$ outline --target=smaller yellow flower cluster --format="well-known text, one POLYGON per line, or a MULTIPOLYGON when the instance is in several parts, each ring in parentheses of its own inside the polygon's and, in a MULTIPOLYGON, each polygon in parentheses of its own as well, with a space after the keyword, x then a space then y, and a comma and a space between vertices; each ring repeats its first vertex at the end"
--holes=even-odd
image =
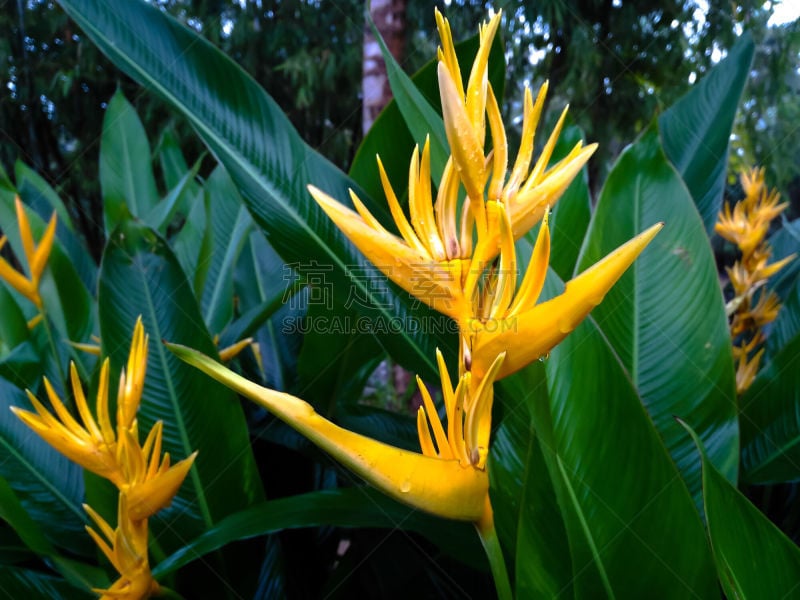
POLYGON ((151 575, 148 559, 148 518, 170 504, 191 468, 197 453, 171 466, 169 453, 162 454, 163 423, 159 421, 152 427, 143 444, 139 444, 138 423, 136 417, 143 390, 147 359, 148 339, 140 317, 135 326, 127 366, 121 373, 117 397, 116 426, 112 425, 109 409, 109 359, 103 361, 98 386, 95 417, 90 410, 74 362, 70 367, 70 376, 76 405, 82 424, 75 419, 58 396, 48 380, 44 379, 45 390, 55 412, 54 417, 29 390, 28 396, 37 413, 12 407, 13 413, 57 450, 86 469, 112 482, 119 489, 118 524, 115 530, 88 505, 83 505, 101 533, 87 526, 88 532, 121 576, 109 589, 95 591, 107 598, 120 598, 135 600, 148 597, 160 589, 151 575))
MULTIPOLYGON (((55 211, 48 223, 42 238, 37 247, 34 243, 29 221, 23 205, 19 197, 15 197, 15 204, 18 226, 24 252, 30 276, 28 277, 16 270, 4 259, 0 256, 0 278, 29 300, 41 310, 42 302, 39 292, 39 285, 51 251, 54 240, 57 221, 55 211)), ((0 249, 4 248, 7 238, 4 234, 0 239, 0 249)))
POLYGON ((727 311, 730 318, 731 337, 740 342, 733 347, 734 357, 737 361, 736 386, 739 394, 749 388, 757 373, 764 349, 756 350, 764 341, 763 327, 777 317, 781 305, 776 294, 763 288, 767 280, 793 259, 794 254, 771 264, 772 249, 765 239, 772 221, 784 211, 788 204, 779 202, 780 196, 776 190, 768 191, 764 181, 764 169, 755 168, 741 174, 740 180, 746 197, 732 206, 726 205, 718 217, 715 230, 718 234, 738 247, 742 254, 741 259, 727 269, 735 297, 728 303, 727 311))

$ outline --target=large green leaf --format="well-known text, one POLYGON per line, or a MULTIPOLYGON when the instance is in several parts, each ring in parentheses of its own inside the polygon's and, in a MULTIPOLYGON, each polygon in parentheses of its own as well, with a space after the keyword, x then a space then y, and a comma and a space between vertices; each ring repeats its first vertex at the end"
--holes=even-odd
POLYGON ((621 155, 604 185, 579 261, 580 272, 652 224, 665 222, 662 230, 593 312, 596 322, 619 357, 694 497, 700 507, 701 481, 693 445, 673 418, 675 414, 688 422, 699 433, 709 451, 710 460, 733 482, 738 471, 738 440, 736 402, 730 339, 715 263, 703 226, 685 186, 662 152, 655 127, 650 129, 621 155))
POLYGON ((158 159, 164 183, 167 189, 174 189, 179 183, 189 168, 181 150, 179 141, 173 128, 169 127, 163 131, 158 144, 154 152, 158 159))
POLYGON ((179 342, 212 354, 217 352, 203 323, 197 302, 177 261, 163 240, 149 228, 127 220, 114 232, 104 253, 99 282, 99 311, 103 348, 117 371, 126 362, 134 323, 140 314, 150 339, 146 380, 138 419, 142 433, 149 431, 156 420, 164 421, 164 449, 177 461, 198 450, 196 463, 171 507, 150 521, 162 544, 172 547, 208 528, 224 516, 244 508, 261 499, 262 492, 241 408, 233 394, 180 361, 165 349, 162 340, 179 342))
POLYGON ((74 227, 66 207, 58 195, 47 182, 47 181, 22 161, 18 160, 14 166, 14 171, 17 189, 22 197, 26 199, 26 204, 33 206, 39 210, 41 216, 48 218, 52 212, 56 212, 60 222, 70 230, 74 232, 74 227))
POLYGON ((537 361, 500 384, 503 417, 499 427, 494 431, 490 457, 491 495, 498 535, 506 551, 506 556, 514 570, 516 596, 522 598, 550 598, 573 595, 572 588, 573 571, 564 521, 556 499, 552 481, 546 467, 539 438, 534 432, 528 407, 537 404, 548 403, 544 365, 537 361))
POLYGON ((439 519, 395 502, 377 491, 366 487, 356 487, 315 492, 269 501, 228 517, 160 563, 153 571, 155 577, 161 577, 205 555, 234 541, 261 536, 286 529, 327 525, 343 527, 378 527, 400 528, 417 532, 429 538, 457 555, 473 552, 480 553, 477 536, 470 524, 439 519))
POLYGON ((207 180, 204 187, 209 195, 207 222, 210 230, 210 245, 207 272, 201 303, 201 307, 207 327, 214 334, 218 334, 233 316, 233 280, 234 268, 253 223, 234 184, 223 167, 218 166, 207 180))
POLYGON ((800 592, 800 549, 738 491, 714 466, 705 454, 702 443, 690 427, 686 426, 698 448, 702 461, 704 502, 708 530, 720 581, 727 597, 732 599, 765 600, 795 598, 800 592))
POLYGON ((119 88, 108 103, 104 118, 100 152, 100 178, 104 207, 104 218, 106 230, 108 234, 129 214, 143 218, 153 209, 159 198, 152 169, 150 147, 144 128, 134 108, 127 100, 119 88))
MULTIPOLYGON (((307 192, 306 185, 312 183, 345 203, 349 197, 348 187, 364 194, 353 181, 303 142, 275 102, 234 62, 206 41, 153 6, 140 1, 64 0, 60 4, 117 66, 158 94, 188 119, 237 184, 255 221, 268 233, 270 243, 287 262, 302 261, 312 257, 334 267, 332 281, 336 300, 341 306, 346 300, 350 286, 357 286, 368 298, 374 293, 361 282, 348 280, 344 273, 347 267, 368 266, 364 259, 343 236, 307 192)), ((379 334, 382 343, 415 370, 433 371, 433 339, 408 328, 397 334, 379 334)), ((377 301, 368 316, 375 319, 412 318, 408 310, 411 301, 406 294, 389 295, 377 301)), ((388 211, 374 204, 365 193, 362 198, 378 216, 388 211)), ((441 346, 450 343, 442 339, 441 346)))
POLYGON ((76 588, 62 579, 30 569, 4 565, 0 569, 0 589, 8 598, 24 598, 28 600, 87 600, 98 597, 94 593, 76 588))
POLYGON ((800 333, 784 345, 763 369, 741 400, 742 462, 743 478, 752 483, 773 483, 800 480, 800 333))
POLYGON ((659 125, 664 144, 664 151, 683 178, 701 215, 707 232, 711 232, 721 207, 722 197, 724 191, 728 149, 733 122, 753 57, 754 43, 749 33, 745 32, 723 60, 718 63, 698 84, 659 118, 659 125))
POLYGON ((57 552, 46 536, 42 527, 44 523, 37 522, 25 509, 19 498, 9 483, 0 476, 0 518, 10 525, 27 547, 43 558, 49 560, 60 573, 71 583, 86 591, 99 585, 106 585, 105 577, 99 569, 78 563, 71 559, 66 559, 57 552))
POLYGON ((261 360, 250 373, 257 371, 267 386, 280 391, 295 391, 292 386, 297 380, 297 358, 303 338, 301 333, 292 331, 292 325, 303 316, 297 295, 303 288, 303 281, 294 281, 294 271, 286 265, 269 245, 260 230, 253 230, 249 237, 236 268, 234 287, 242 314, 226 328, 220 337, 220 348, 230 345, 251 335, 258 344, 261 360))
MULTIPOLYGON (((767 240, 773 251, 773 262, 782 259, 792 254, 800 254, 800 218, 790 221, 782 217, 782 226, 767 240)), ((795 259, 785 266, 770 279, 768 287, 776 292, 782 300, 787 300, 791 290, 800 280, 800 259, 795 259)))
POLYGON ((795 337, 800 333, 800 276, 793 287, 787 287, 786 296, 782 297, 783 304, 780 309, 777 319, 770 325, 766 346, 766 357, 771 359, 795 337))
POLYGON ((545 363, 549 401, 531 403, 536 430, 565 523, 573 565, 575 598, 643 598, 658 590, 659 598, 716 597, 717 591, 710 554, 699 515, 689 493, 621 363, 591 316, 552 351, 545 363))
MULTIPOLYGON (((91 543, 84 533, 85 516, 81 506, 84 493, 82 469, 61 455, 22 422, 9 410, 12 405, 33 411, 26 394, 0 377, 0 443, 3 459, 0 463, 0 474, 9 484, 29 516, 42 527, 49 541, 58 546, 79 554, 86 554, 90 551, 91 543)), ((30 546, 37 551, 42 551, 41 544, 30 546)))

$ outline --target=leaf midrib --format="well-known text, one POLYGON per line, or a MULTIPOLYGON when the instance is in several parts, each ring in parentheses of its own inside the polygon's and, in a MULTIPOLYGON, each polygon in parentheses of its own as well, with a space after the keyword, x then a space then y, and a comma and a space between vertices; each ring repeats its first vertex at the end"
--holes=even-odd
MULTIPOLYGON (((155 343, 167 388, 168 396, 172 407, 176 424, 181 440, 185 456, 189 456, 192 452, 191 446, 182 412, 179 405, 174 385, 165 354, 166 350, 164 345, 160 343, 155 343)), ((207 498, 196 465, 190 469, 189 474, 196 492, 196 497, 205 525, 210 528, 214 524, 211 516, 207 498)), ((155 340, 163 339, 151 293, 150 287, 144 274, 144 267, 136 260, 144 291, 151 324, 154 330, 155 340)))

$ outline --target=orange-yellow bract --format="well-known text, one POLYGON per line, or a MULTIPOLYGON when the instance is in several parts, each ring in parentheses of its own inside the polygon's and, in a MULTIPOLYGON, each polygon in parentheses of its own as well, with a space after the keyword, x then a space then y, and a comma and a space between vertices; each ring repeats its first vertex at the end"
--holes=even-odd
POLYGON ((740 180, 746 197, 732 206, 727 204, 719 214, 714 230, 721 236, 736 245, 742 254, 732 267, 726 267, 735 297, 728 303, 728 314, 731 318, 730 326, 731 336, 738 342, 734 346, 734 357, 737 362, 736 385, 740 394, 749 388, 757 373, 764 350, 756 350, 764 340, 763 327, 776 319, 781 306, 778 296, 764 287, 768 279, 796 257, 791 255, 771 264, 772 250, 766 239, 771 222, 785 210, 789 203, 779 203, 780 196, 775 190, 769 191, 764 180, 764 169, 755 168, 741 173, 740 180))
POLYGON ((58 396, 50 382, 44 378, 45 390, 56 415, 52 414, 29 390, 28 395, 36 413, 14 407, 10 408, 19 418, 57 450, 86 469, 112 482, 120 491, 117 529, 113 529, 87 505, 86 509, 110 545, 92 529, 88 531, 121 575, 109 590, 99 590, 106 598, 142 599, 159 589, 151 575, 147 558, 148 518, 171 503, 191 468, 197 452, 172 466, 168 452, 162 455, 163 423, 159 421, 152 427, 143 444, 139 443, 137 414, 142 397, 147 363, 148 339, 140 317, 135 324, 127 365, 120 375, 115 425, 109 413, 109 358, 105 359, 101 368, 96 399, 96 419, 90 410, 74 363, 70 365, 70 377, 76 406, 81 422, 73 416, 58 396))
POLYGON ((438 72, 445 127, 451 154, 445 165, 435 198, 432 189, 430 140, 413 152, 408 171, 408 217, 404 212, 379 157, 378 169, 389 208, 399 235, 386 230, 352 191, 353 211, 311 184, 308 190, 329 217, 368 259, 411 295, 458 322, 460 337, 458 376, 454 387, 441 353, 436 353, 448 424, 442 424, 428 388, 418 380, 423 402, 416 421, 422 454, 398 449, 340 428, 316 413, 310 405, 297 398, 255 385, 195 350, 169 345, 179 357, 263 406, 372 484, 398 500, 440 516, 475 522, 484 541, 494 536, 487 472, 494 382, 545 354, 579 324, 662 227, 658 223, 570 281, 562 295, 537 305, 548 268, 550 249, 550 233, 546 215, 596 148, 579 143, 563 160, 548 168, 563 121, 563 115, 531 169, 535 132, 541 114, 547 86, 542 87, 534 103, 530 90, 525 93, 523 137, 518 155, 509 173, 505 129, 487 73, 489 51, 500 22, 500 14, 481 27, 481 42, 465 89, 447 21, 436 12, 441 41, 438 72), (527 271, 518 289, 515 241, 544 217, 527 271), (492 152, 485 149, 487 120, 492 152), (459 201, 461 187, 467 194, 459 201))
MULTIPOLYGON (((54 240, 57 221, 56 213, 54 212, 37 246, 34 242, 29 220, 19 196, 15 198, 15 206, 18 226, 24 254, 26 259, 29 273, 28 277, 17 271, 4 259, 0 256, 0 278, 37 306, 40 309, 42 305, 39 289, 41 278, 48 261, 54 240)), ((0 250, 5 244, 7 239, 4 234, 0 239, 0 250)))

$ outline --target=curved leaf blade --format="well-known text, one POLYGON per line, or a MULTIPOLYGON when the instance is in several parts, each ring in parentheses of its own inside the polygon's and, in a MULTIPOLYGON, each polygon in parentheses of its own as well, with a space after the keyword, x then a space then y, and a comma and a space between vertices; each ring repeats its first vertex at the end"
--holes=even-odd
POLYGON ((655 128, 651 128, 619 157, 601 193, 579 262, 581 271, 650 225, 664 221, 664 228, 593 311, 593 316, 623 364, 699 507, 701 502, 701 480, 693 446, 672 417, 676 414, 695 428, 709 449, 710 460, 733 482, 738 472, 738 438, 736 399, 730 337, 714 259, 701 222, 687 190, 663 154, 655 128))
POLYGON ((100 179, 104 208, 105 231, 110 232, 129 214, 142 218, 146 217, 156 205, 159 198, 150 160, 151 156, 150 146, 143 126, 133 106, 127 101, 121 89, 117 90, 108 104, 104 118, 100 154, 100 179))
POLYGON ((99 310, 103 349, 117 371, 126 363, 134 323, 140 314, 150 339, 144 391, 138 418, 141 432, 147 432, 158 419, 164 422, 164 449, 177 461, 198 449, 199 455, 192 470, 171 507, 157 514, 152 526, 167 545, 176 545, 188 535, 196 535, 226 515, 251 505, 262 498, 261 485, 253 457, 241 407, 233 394, 177 360, 162 344, 162 340, 179 341, 215 355, 216 350, 204 325, 197 302, 176 259, 163 240, 149 228, 127 220, 114 232, 103 256, 99 285, 99 310))
POLYGON ((790 540, 765 516, 744 497, 714 466, 706 455, 701 441, 688 425, 683 424, 697 446, 702 461, 704 502, 709 532, 720 582, 728 598, 756 599, 793 598, 800 594, 800 549, 790 540))
POLYGON ((426 536, 459 554, 471 550, 480 553, 477 537, 469 524, 439 519, 399 504, 373 489, 364 487, 355 487, 313 492, 265 502, 228 517, 211 529, 161 562, 153 571, 155 577, 160 578, 205 555, 234 541, 256 537, 286 529, 329 525, 341 527, 400 527, 426 536))
POLYGON ((741 400, 742 466, 744 480, 753 483, 775 483, 800 480, 800 334, 798 334, 779 351, 761 371, 741 400))
MULTIPOLYGON (((47 539, 55 545, 82 554, 90 554, 91 543, 84 531, 85 515, 81 507, 84 494, 83 470, 57 452, 24 424, 10 410, 11 405, 33 410, 25 393, 0 377, 0 446, 4 458, 0 463, 0 476, 7 481, 29 516, 42 526, 47 539)), ((40 544, 31 547, 38 552, 46 548, 40 544)))
POLYGON ((544 457, 565 522, 574 572, 574 590, 577 598, 609 597, 641 598, 658 589, 660 598, 717 597, 717 588, 702 523, 689 493, 620 362, 591 316, 552 351, 545 364, 549 402, 533 402, 531 408, 544 457), (631 573, 647 573, 642 577, 632 577, 631 573))
POLYGON ((659 126, 663 140, 665 153, 683 178, 698 208, 707 232, 711 232, 721 207, 724 188, 729 139, 737 109, 754 54, 754 43, 750 34, 745 32, 723 60, 718 63, 699 83, 659 118, 659 126))
MULTIPOLYGON (((302 261, 312 257, 334 267, 333 286, 336 301, 343 305, 352 286, 358 287, 361 293, 374 300, 374 309, 365 314, 375 319, 413 319, 428 312, 418 308, 411 313, 412 300, 404 294, 387 293, 379 297, 362 282, 349 279, 346 275, 347 268, 367 268, 371 267, 328 218, 307 192, 306 185, 312 183, 332 196, 346 202, 352 187, 379 218, 389 212, 372 202, 355 183, 328 161, 305 144, 275 102, 239 66, 201 37, 152 6, 141 1, 61 0, 60 4, 116 65, 159 95, 186 117, 237 184, 255 221, 268 234, 270 243, 287 262, 302 261)), ((436 343, 429 337, 406 328, 397 335, 376 332, 382 344, 416 371, 435 373, 433 357, 436 343)), ((446 336, 437 342, 442 348, 453 344, 446 336)))

